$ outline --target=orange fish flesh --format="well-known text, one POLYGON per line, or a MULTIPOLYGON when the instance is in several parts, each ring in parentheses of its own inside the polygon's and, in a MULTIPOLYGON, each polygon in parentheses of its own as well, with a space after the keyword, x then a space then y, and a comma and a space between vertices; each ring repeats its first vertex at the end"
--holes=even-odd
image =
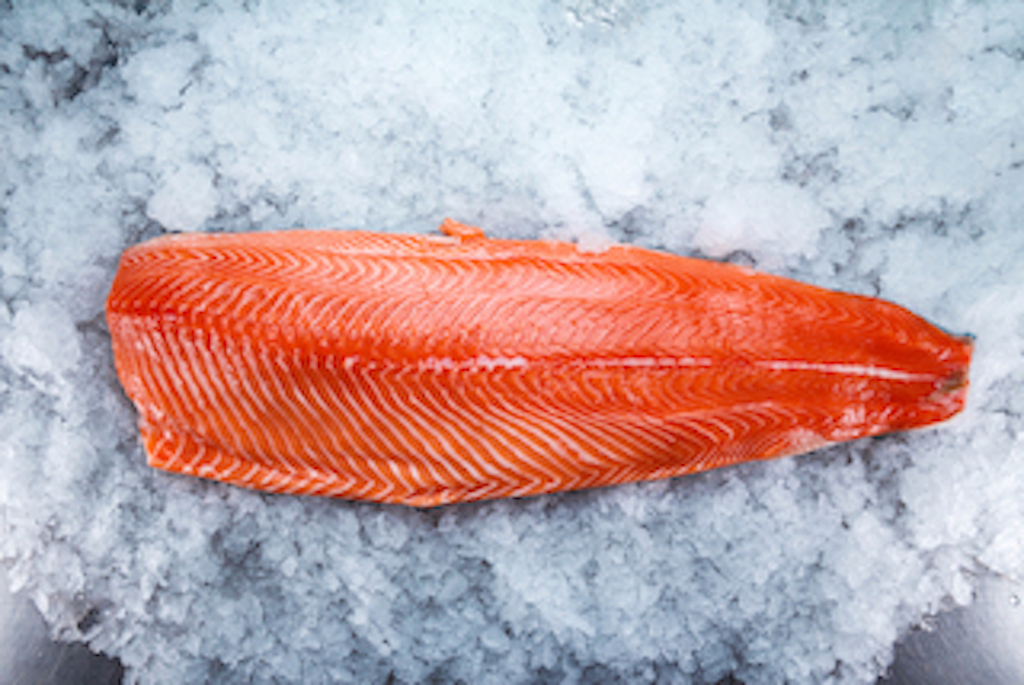
POLYGON ((170 236, 132 247, 124 252, 106 307, 118 376, 138 411, 143 444, 151 466, 263 490, 427 506, 500 497, 514 497, 677 476, 740 462, 806 452, 830 443, 933 424, 957 413, 964 405, 972 346, 969 337, 949 335, 906 309, 878 299, 836 292, 735 266, 620 245, 589 254, 566 242, 489 240, 480 230, 448 220, 441 236, 315 231, 170 236))

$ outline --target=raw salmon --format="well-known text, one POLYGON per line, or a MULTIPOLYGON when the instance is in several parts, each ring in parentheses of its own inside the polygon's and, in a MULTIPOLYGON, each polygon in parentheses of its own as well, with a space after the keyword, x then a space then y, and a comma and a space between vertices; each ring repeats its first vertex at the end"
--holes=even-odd
POLYGON ((805 452, 830 443, 933 424, 959 412, 965 400, 971 339, 949 335, 898 305, 867 297, 840 293, 734 266, 620 245, 589 254, 566 242, 490 240, 478 229, 447 221, 440 236, 321 231, 171 236, 132 247, 124 253, 106 307, 119 379, 140 413, 140 429, 150 465, 263 490, 429 506, 489 498, 522 496, 689 474, 733 463, 805 452))

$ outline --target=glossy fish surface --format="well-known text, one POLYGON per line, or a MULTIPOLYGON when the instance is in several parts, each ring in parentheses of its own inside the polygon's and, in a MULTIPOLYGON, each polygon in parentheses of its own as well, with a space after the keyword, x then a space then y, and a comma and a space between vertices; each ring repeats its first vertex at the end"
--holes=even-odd
POLYGON ((565 242, 489 240, 477 229, 446 220, 442 236, 303 230, 265 233, 176 235, 156 239, 125 250, 106 306, 118 377, 138 410, 142 438, 151 466, 263 490, 427 506, 500 497, 515 497, 683 475, 734 463, 802 453, 830 443, 930 425, 958 413, 965 401, 971 341, 950 335, 903 308, 878 299, 841 293, 729 265, 621 245, 591 254, 565 242))

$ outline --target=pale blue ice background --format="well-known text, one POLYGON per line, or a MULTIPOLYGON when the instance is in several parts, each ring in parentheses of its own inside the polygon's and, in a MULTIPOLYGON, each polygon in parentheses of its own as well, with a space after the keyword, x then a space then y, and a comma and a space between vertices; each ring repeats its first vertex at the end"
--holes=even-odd
POLYGON ((970 602, 981 577, 1024 578, 1024 5, 1017 2, 892 2, 539 0, 518 2, 138 1, 0 2, 0 553, 14 588, 29 593, 56 633, 118 657, 141 682, 628 682, 869 683, 888 665, 897 636, 932 612, 970 602), (428 231, 446 216, 480 224, 492 235, 624 242, 741 262, 831 287, 887 297, 954 331, 978 336, 969 408, 942 427, 674 481, 430 511, 264 495, 155 472, 145 467, 130 408, 115 379, 101 310, 121 249, 164 231, 320 227, 428 231))

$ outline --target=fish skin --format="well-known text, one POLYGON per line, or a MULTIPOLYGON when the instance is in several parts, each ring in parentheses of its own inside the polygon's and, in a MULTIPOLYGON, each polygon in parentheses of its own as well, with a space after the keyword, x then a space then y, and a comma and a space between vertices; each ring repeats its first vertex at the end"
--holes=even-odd
POLYGON ((836 292, 748 269, 620 245, 589 254, 566 242, 489 240, 480 229, 446 220, 440 236, 324 231, 176 235, 152 240, 125 250, 106 307, 118 378, 140 413, 140 431, 149 462, 154 467, 267 491, 323 495, 425 507, 482 499, 522 496, 677 476, 735 463, 802 453, 831 443, 934 424, 956 414, 964 405, 972 346, 969 337, 950 335, 898 305, 873 298, 836 292))

